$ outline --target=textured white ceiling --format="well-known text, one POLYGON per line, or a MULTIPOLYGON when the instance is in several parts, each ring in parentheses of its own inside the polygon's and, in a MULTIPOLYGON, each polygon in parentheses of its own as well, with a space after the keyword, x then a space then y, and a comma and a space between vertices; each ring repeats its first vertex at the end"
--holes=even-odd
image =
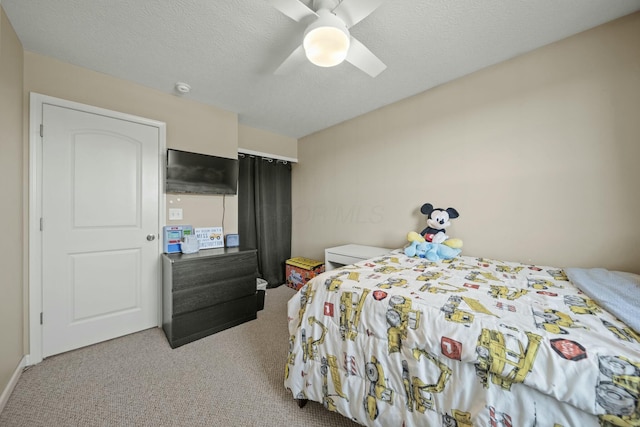
POLYGON ((334 68, 322 68, 306 63, 286 75, 274 75, 273 70, 300 44, 305 25, 292 21, 263 0, 2 0, 2 4, 25 49, 170 93, 175 93, 175 82, 182 81, 191 85, 192 90, 187 97, 237 113, 242 124, 293 137, 301 137, 426 90, 435 86, 601 24, 640 9, 640 0, 388 0, 350 31, 389 67, 374 79, 346 62, 334 68))

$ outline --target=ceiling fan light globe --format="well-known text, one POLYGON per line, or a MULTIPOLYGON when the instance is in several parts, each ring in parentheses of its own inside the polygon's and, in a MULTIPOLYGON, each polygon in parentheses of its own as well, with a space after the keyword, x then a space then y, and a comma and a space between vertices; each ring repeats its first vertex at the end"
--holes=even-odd
POLYGON ((321 26, 313 29, 306 34, 304 38, 303 45, 308 60, 317 66, 328 67, 336 66, 345 60, 350 46, 350 38, 347 32, 332 26, 321 26))

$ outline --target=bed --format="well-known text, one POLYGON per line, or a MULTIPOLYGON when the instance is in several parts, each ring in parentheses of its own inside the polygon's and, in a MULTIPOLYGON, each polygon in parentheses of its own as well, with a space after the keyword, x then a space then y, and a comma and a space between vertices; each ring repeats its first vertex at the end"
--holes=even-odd
POLYGON ((400 248, 386 255, 324 273, 310 280, 288 303, 289 351, 285 366, 285 385, 295 399, 316 401, 362 425, 391 426, 640 426, 639 392, 640 382, 640 336, 637 331, 639 280, 637 275, 582 269, 563 269, 464 256, 437 262, 406 256, 400 248), (601 285, 610 285, 599 299, 601 285))

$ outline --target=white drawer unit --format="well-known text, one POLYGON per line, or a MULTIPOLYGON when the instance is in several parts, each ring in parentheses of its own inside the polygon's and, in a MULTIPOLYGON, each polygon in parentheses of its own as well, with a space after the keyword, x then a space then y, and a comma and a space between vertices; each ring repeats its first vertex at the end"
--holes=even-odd
POLYGON ((333 270, 342 266, 356 263, 368 259, 389 253, 392 249, 377 247, 359 245, 355 244, 346 245, 335 247, 325 249, 325 271, 333 270))

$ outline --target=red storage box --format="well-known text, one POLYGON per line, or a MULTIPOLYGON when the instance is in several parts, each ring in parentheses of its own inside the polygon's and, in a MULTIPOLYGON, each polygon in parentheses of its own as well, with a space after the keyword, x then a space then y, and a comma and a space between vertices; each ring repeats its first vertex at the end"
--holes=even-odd
POLYGON ((302 257, 297 257, 286 260, 286 269, 285 273, 287 286, 297 290, 301 288, 312 278, 324 272, 325 271, 325 267, 323 263, 319 261, 302 257))

